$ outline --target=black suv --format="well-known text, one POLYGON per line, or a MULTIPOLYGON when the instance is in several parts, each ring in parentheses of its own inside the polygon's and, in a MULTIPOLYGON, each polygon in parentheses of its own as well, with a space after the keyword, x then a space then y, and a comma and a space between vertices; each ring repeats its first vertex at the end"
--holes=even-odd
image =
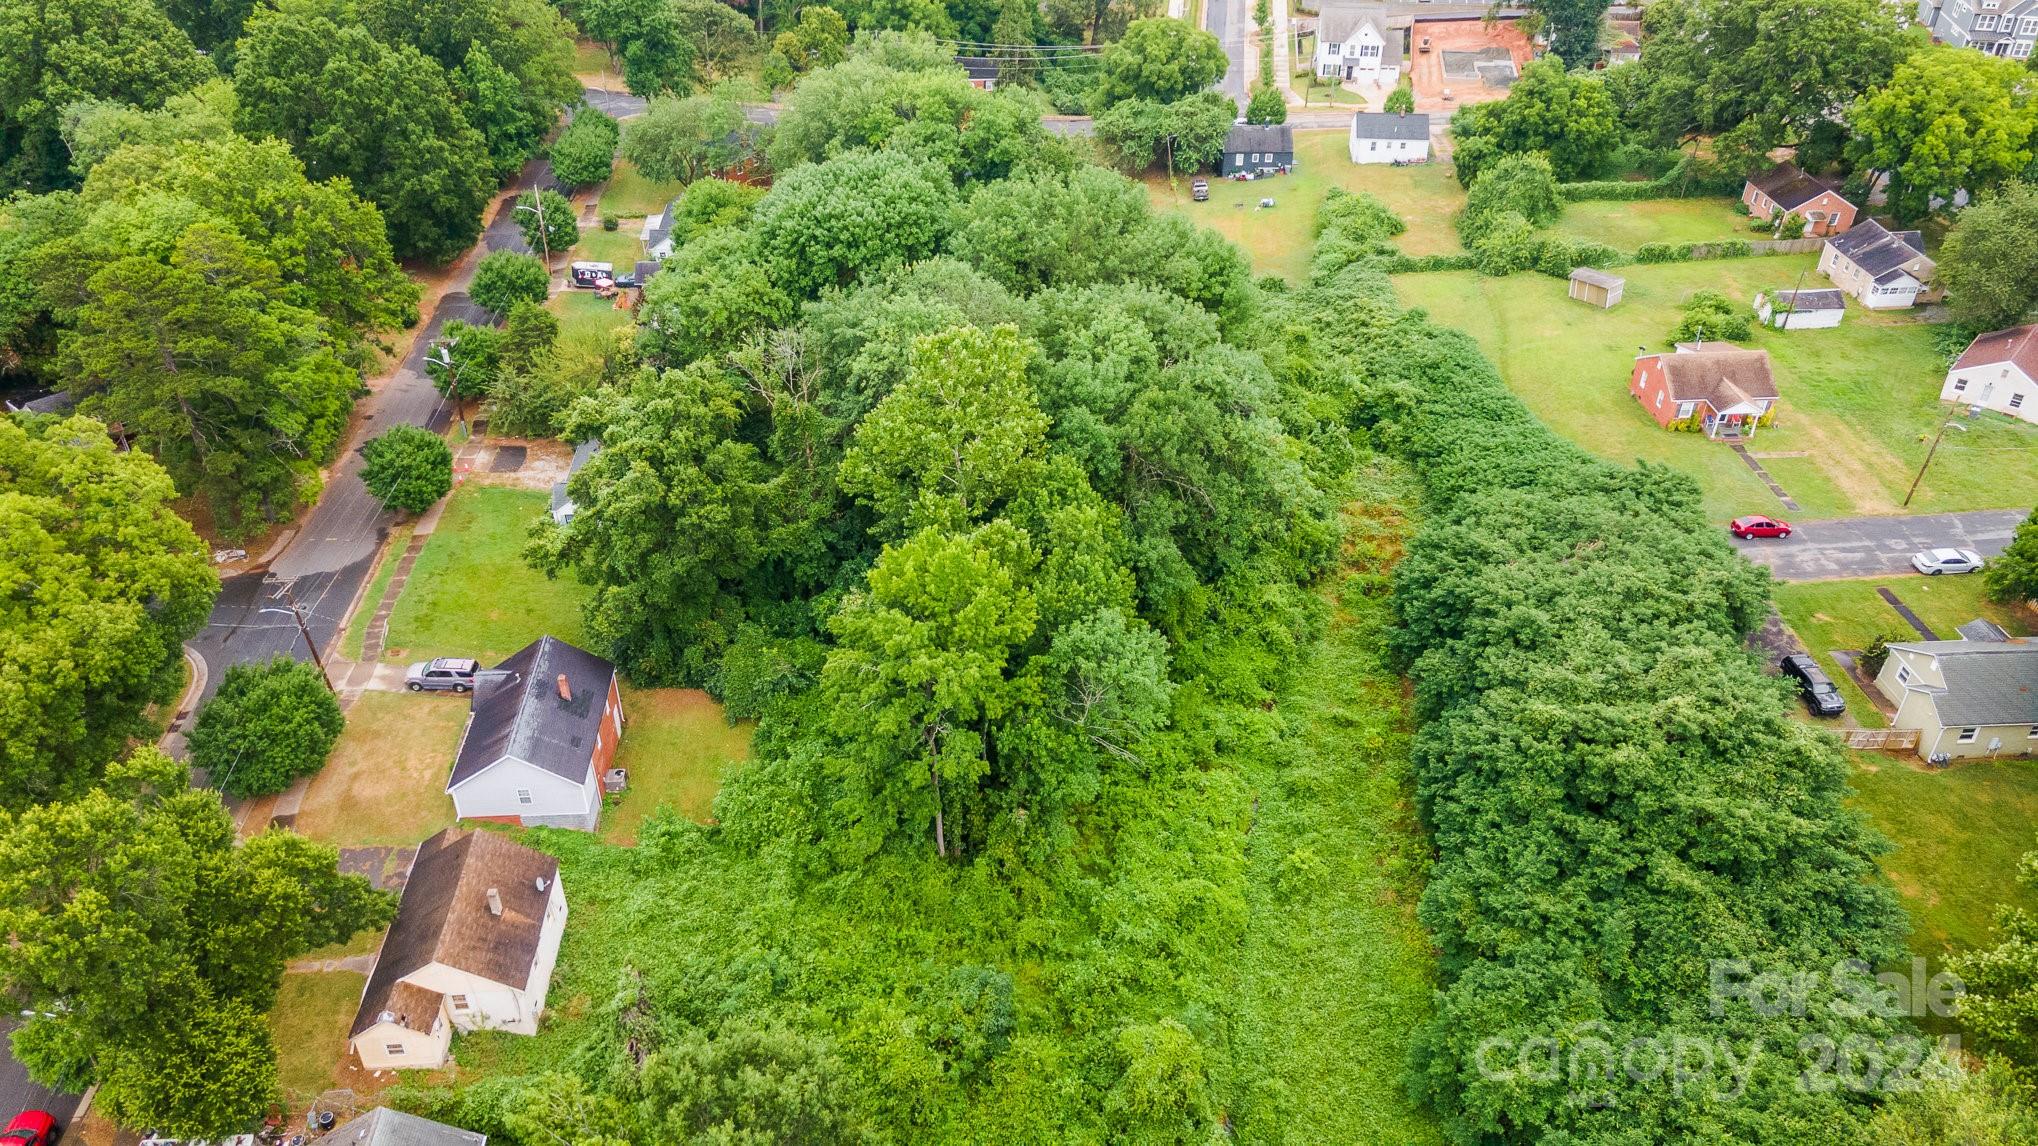
POLYGON ((1809 710, 1817 716, 1836 716, 1845 712, 1845 700, 1832 681, 1808 654, 1789 654, 1780 659, 1779 666, 1783 674, 1796 680, 1809 710))

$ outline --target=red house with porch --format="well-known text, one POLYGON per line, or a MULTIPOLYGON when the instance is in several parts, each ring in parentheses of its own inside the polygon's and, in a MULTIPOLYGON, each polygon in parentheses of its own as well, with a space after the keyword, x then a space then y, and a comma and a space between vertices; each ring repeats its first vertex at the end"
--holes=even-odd
POLYGON ((1758 427, 1771 421, 1779 399, 1766 351, 1744 349, 1725 343, 1680 343, 1672 353, 1645 354, 1637 358, 1631 376, 1630 393, 1663 428, 1696 430, 1715 440, 1752 440, 1758 427))

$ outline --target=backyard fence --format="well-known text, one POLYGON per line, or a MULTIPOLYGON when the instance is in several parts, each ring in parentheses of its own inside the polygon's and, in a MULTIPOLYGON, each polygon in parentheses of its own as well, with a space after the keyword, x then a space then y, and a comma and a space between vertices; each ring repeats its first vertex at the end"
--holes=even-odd
POLYGON ((1839 729, 1839 733, 1846 747, 1864 749, 1916 749, 1922 733, 1917 729, 1839 729))

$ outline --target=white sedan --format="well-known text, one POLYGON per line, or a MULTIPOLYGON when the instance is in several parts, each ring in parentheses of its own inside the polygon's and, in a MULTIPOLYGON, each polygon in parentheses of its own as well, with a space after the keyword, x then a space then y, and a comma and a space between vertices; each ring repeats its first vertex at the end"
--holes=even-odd
POLYGON ((1972 573, 1984 567, 1984 559, 1973 550, 1950 548, 1939 548, 1916 553, 1910 558, 1912 566, 1923 574, 1930 575, 1972 573))

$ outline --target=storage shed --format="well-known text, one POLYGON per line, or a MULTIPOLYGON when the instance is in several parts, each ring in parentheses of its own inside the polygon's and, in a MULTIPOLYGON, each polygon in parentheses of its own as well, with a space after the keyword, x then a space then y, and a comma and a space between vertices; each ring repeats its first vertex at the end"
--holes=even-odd
POLYGON ((1837 327, 1841 323, 1845 308, 1843 291, 1835 289, 1812 290, 1774 290, 1756 294, 1755 307, 1759 319, 1764 325, 1779 329, 1808 329, 1837 327))
POLYGON ((1569 297, 1605 309, 1613 307, 1621 301, 1625 283, 1625 278, 1587 267, 1577 267, 1569 274, 1569 297))

